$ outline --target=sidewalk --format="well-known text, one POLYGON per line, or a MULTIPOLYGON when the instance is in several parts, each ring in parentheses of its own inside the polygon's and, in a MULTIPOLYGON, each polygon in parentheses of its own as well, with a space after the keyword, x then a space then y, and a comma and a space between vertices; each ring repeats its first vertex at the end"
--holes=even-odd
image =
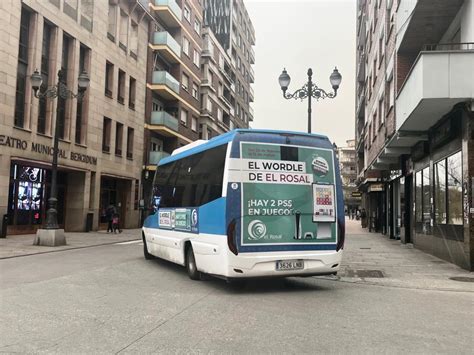
POLYGON ((376 233, 369 233, 367 229, 362 229, 359 221, 346 219, 346 239, 341 269, 338 275, 338 281, 370 284, 374 285, 428 290, 463 291, 474 292, 474 282, 463 282, 450 280, 451 277, 462 277, 474 279, 474 273, 460 268, 460 267, 414 248, 411 244, 403 244, 398 240, 393 240, 384 235, 376 233))
POLYGON ((140 239, 141 237, 141 229, 127 229, 122 231, 122 233, 116 234, 106 233, 106 231, 102 231, 85 233, 65 233, 67 245, 55 247, 38 246, 34 246, 33 242, 35 238, 35 234, 23 235, 17 235, 7 236, 7 238, 0 238, 0 259, 38 254, 43 253, 61 251, 71 249, 83 248, 102 245, 111 244, 140 239))

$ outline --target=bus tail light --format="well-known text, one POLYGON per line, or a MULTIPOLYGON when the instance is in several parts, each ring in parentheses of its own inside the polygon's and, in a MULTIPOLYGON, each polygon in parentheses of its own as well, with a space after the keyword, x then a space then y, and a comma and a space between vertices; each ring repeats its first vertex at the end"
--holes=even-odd
POLYGON ((344 248, 345 236, 345 225, 339 219, 338 222, 338 239, 336 247, 336 251, 338 251, 344 248))
POLYGON ((229 224, 227 230, 227 240, 229 249, 233 254, 238 255, 238 252, 235 240, 235 232, 236 222, 234 218, 229 224))

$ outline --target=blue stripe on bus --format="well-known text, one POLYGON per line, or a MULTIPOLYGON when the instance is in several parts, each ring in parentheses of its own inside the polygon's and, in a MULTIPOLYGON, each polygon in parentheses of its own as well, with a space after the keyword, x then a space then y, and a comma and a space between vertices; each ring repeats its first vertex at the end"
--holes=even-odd
POLYGON ((199 207, 199 233, 211 234, 226 235, 226 219, 225 215, 226 207, 226 197, 222 197, 217 199, 199 207))

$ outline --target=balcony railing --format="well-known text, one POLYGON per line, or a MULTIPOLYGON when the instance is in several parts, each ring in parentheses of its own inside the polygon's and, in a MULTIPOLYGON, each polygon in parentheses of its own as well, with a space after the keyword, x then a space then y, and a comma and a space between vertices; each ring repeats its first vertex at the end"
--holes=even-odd
POLYGON ((171 36, 171 34, 165 31, 161 31, 157 32, 154 32, 153 39, 153 44, 156 45, 164 45, 168 46, 179 58, 181 55, 181 47, 177 41, 171 36))
POLYGON ((249 86, 249 100, 250 102, 254 102, 254 90, 252 86, 249 86))
POLYGON ((182 19, 182 11, 178 4, 173 0, 154 0, 155 6, 164 6, 168 7, 173 14, 181 21, 182 19))
POLYGON ((159 85, 165 85, 175 92, 175 93, 179 94, 179 88, 180 86, 178 80, 175 79, 169 72, 165 71, 154 71, 153 74, 152 80, 152 84, 159 85))
POLYGON ((179 124, 178 119, 171 115, 165 111, 153 111, 151 117, 151 124, 153 125, 157 125, 164 126, 171 129, 177 132, 179 128, 179 124))
POLYGON ((474 42, 464 42, 460 43, 447 43, 429 44, 425 44, 423 47, 423 51, 445 51, 466 50, 474 50, 474 42))
POLYGON ((149 154, 149 163, 150 165, 154 165, 158 164, 160 160, 169 156, 170 156, 170 154, 166 152, 160 151, 150 151, 149 154))

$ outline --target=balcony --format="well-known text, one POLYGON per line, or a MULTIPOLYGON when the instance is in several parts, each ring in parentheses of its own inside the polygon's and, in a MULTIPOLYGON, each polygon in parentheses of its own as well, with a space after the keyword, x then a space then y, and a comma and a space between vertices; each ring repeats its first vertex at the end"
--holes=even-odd
POLYGON ((255 55, 253 47, 250 47, 249 54, 250 65, 251 64, 255 64, 255 55))
POLYGON ((181 26, 182 15, 182 11, 178 4, 173 0, 152 0, 150 7, 155 13, 156 16, 167 26, 172 28, 181 26))
POLYGON ((365 82, 366 78, 365 67, 365 54, 362 52, 359 56, 357 62, 357 79, 359 83, 361 83, 365 82))
POLYGON ((163 56, 165 60, 171 63, 178 63, 181 55, 181 47, 177 41, 171 36, 171 34, 165 31, 161 31, 159 32, 154 32, 151 45, 152 49, 157 51, 163 56))
POLYGON ((149 165, 157 165, 161 159, 168 157, 170 154, 166 152, 160 151, 150 151, 149 154, 149 165))
POLYGON ((433 42, 439 42, 454 20, 459 11, 466 2, 462 0, 439 1, 425 0, 419 0, 415 1, 402 1, 397 11, 396 24, 403 24, 397 34, 397 49, 399 53, 416 55, 428 41, 433 42))
POLYGON ((250 102, 254 102, 254 91, 252 86, 249 86, 249 100, 250 102))
POLYGON ((249 108, 249 121, 253 122, 254 118, 254 111, 252 107, 250 105, 249 108))
POLYGON ((179 127, 179 124, 178 119, 165 111, 153 111, 151 116, 151 120, 150 122, 153 127, 153 130, 157 130, 160 127, 170 129, 174 131, 178 131, 179 127))
POLYGON ((431 127, 445 114, 449 112, 456 103, 471 100, 474 96, 474 50, 462 50, 462 48, 469 48, 468 44, 457 44, 461 50, 448 50, 422 51, 418 56, 399 92, 396 102, 396 130, 411 131, 426 131, 431 127))
POLYGON ((149 89, 155 90, 162 97, 169 100, 174 100, 179 98, 179 92, 180 84, 169 72, 165 71, 153 71, 152 82, 149 89))
POLYGON ((251 65, 249 68, 249 79, 250 83, 254 83, 255 79, 255 76, 254 71, 251 65))

